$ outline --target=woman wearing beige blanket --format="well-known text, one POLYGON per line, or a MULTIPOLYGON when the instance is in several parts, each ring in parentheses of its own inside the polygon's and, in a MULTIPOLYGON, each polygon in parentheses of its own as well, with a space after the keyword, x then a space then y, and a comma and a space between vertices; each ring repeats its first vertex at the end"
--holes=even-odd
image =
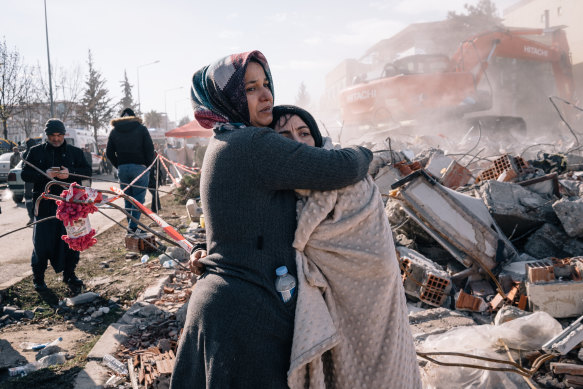
MULTIPOLYGON (((358 183, 339 190, 325 191, 299 191, 298 222, 294 243, 297 252, 298 292, 290 369, 288 373, 288 385, 293 388, 421 388, 421 383, 412 336, 409 327, 405 297, 390 228, 378 188, 369 176, 358 183)), ((284 136, 315 147, 332 147, 329 138, 323 141, 313 117, 307 111, 291 106, 274 107, 272 127, 284 136)))

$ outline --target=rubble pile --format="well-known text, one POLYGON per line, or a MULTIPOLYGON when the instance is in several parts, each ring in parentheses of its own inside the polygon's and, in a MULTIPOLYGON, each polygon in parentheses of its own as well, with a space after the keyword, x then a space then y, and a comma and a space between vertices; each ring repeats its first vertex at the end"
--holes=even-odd
POLYGON ((178 270, 170 275, 169 282, 163 286, 161 296, 154 298, 146 298, 147 301, 142 301, 135 304, 129 309, 119 323, 133 325, 133 330, 128 331, 128 336, 118 349, 115 355, 117 360, 127 364, 128 375, 125 377, 118 373, 114 385, 122 385, 126 380, 134 387, 146 387, 155 388, 168 386, 174 363, 178 341, 186 316, 187 303, 191 293, 193 282, 192 273, 178 270))
MULTIPOLYGON (((567 323, 583 314, 583 212, 583 172, 579 172, 583 158, 576 155, 543 154, 535 161, 507 153, 471 170, 456 158, 432 147, 412 158, 410 151, 377 151, 370 171, 385 200, 386 212, 393 230, 404 288, 410 305, 417 310, 459 312, 479 324, 498 326, 534 312, 543 312, 561 328, 558 318, 567 323)), ((556 379, 558 387, 583 381, 579 368, 571 366, 563 368, 563 363, 573 363, 573 355, 558 360, 552 369, 543 364, 538 375, 548 380, 556 379)), ((419 347, 426 337, 418 333, 414 336, 419 347)), ((412 313, 413 325, 420 313, 412 313)), ((583 341, 582 336, 576 338, 574 346, 583 341)), ((468 385, 472 380, 460 384, 468 385)))

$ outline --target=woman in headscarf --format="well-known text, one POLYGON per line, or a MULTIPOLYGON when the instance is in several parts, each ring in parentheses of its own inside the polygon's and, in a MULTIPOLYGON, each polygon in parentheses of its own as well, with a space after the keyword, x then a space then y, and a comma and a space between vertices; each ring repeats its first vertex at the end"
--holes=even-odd
MULTIPOLYGON (((367 177, 355 184, 331 191, 298 190, 298 221, 293 245, 297 252, 298 291, 290 369, 288 373, 288 386, 293 389, 317 389, 330 388, 341 389, 390 387, 407 389, 422 388, 413 340, 409 325, 405 296, 391 231, 379 191, 371 177, 367 177)), ((310 113, 296 106, 276 106, 273 110, 272 128, 282 136, 313 147, 333 148, 330 138, 322 138, 316 122, 310 113)))
POLYGON ((282 137, 267 126, 272 122, 273 88, 269 68, 265 58, 258 50, 229 56, 199 70, 193 76, 191 95, 196 119, 203 127, 215 129, 203 161, 200 192, 206 227, 208 255, 200 260, 207 270, 198 281, 189 302, 186 321, 179 345, 171 384, 172 388, 286 388, 294 324, 295 298, 285 304, 275 289, 275 270, 284 264, 296 278, 295 254, 292 244, 296 227, 295 188, 330 190, 353 184, 364 178, 373 154, 364 147, 354 147, 338 150, 326 150, 307 146, 282 137))

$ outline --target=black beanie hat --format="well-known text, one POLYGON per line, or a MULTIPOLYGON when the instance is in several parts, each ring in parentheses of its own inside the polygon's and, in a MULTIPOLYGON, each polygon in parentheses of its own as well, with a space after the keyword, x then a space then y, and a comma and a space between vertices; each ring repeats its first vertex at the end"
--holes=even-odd
POLYGON ((134 112, 131 108, 127 108, 123 109, 120 115, 120 117, 129 116, 136 116, 134 112))
POLYGON ((46 122, 45 127, 45 132, 48 136, 55 133, 64 134, 66 133, 65 124, 60 120, 55 118, 51 118, 46 122))
POLYGON ((281 117, 289 115, 297 115, 305 122, 309 129, 311 134, 314 139, 316 147, 322 147, 323 142, 322 137, 316 122, 312 115, 305 110, 299 107, 291 105, 281 105, 273 107, 272 111, 273 117, 272 122, 269 127, 274 129, 276 124, 277 124, 281 117))

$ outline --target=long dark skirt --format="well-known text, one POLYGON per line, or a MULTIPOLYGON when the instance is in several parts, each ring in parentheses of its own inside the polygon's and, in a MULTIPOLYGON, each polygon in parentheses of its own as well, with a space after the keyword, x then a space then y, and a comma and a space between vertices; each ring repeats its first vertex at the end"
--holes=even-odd
POLYGON ((186 322, 179 346, 171 384, 171 389, 190 388, 287 388, 287 372, 289 368, 293 329, 295 301, 290 305, 285 305, 273 294, 258 286, 237 278, 207 274, 197 282, 189 303, 186 322))
POLYGON ((33 235, 33 241, 34 247, 31 259, 31 265, 35 268, 41 271, 45 270, 49 260, 56 273, 66 270, 70 271, 74 270, 79 260, 79 252, 70 249, 66 243, 60 238, 67 233, 62 221, 56 219, 52 219, 40 223, 34 226, 33 235))

